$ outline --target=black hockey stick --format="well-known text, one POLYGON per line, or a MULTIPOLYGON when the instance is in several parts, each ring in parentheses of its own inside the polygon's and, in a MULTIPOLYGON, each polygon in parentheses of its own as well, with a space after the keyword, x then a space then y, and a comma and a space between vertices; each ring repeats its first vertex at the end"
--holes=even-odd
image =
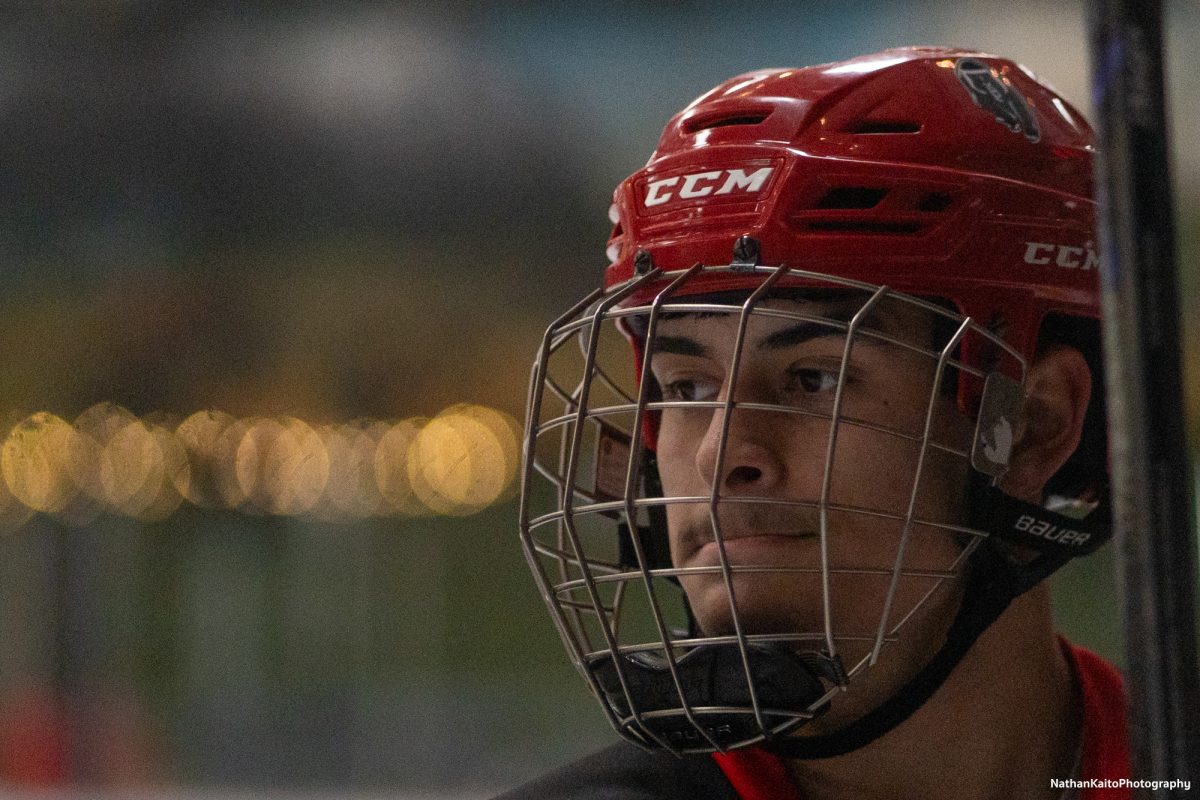
MULTIPOLYGON (((1104 340, 1118 572, 1124 591, 1133 779, 1200 781, 1200 674, 1197 669, 1195 598, 1196 558, 1184 420, 1173 212, 1168 166, 1162 56, 1162 5, 1160 0, 1091 0, 1089 12, 1093 96, 1098 136, 1097 183, 1101 233, 1104 340)), ((1154 797, 1192 797, 1181 788, 1154 797)))

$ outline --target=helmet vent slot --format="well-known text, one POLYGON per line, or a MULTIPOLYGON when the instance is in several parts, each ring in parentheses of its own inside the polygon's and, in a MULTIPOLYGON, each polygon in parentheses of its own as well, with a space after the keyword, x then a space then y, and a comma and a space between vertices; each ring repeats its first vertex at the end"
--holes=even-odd
POLYGON ((705 130, 721 127, 740 125, 756 125, 762 123, 770 115, 771 111, 753 112, 746 113, 745 111, 731 114, 702 116, 685 122, 683 126, 685 132, 690 134, 705 130))
POLYGON ((817 204, 815 208, 824 209, 868 209, 873 208, 881 202, 888 192, 887 188, 842 186, 829 189, 817 204))
POLYGON ((849 131, 855 134, 912 134, 919 133, 922 127, 921 123, 913 121, 893 120, 862 120, 849 131))
POLYGON ((917 222, 897 221, 867 220, 815 220, 807 223, 809 229, 816 232, 909 235, 919 233, 923 225, 917 222))
POLYGON ((943 192, 933 192, 922 197, 917 206, 917 210, 921 212, 940 212, 946 210, 951 204, 953 200, 952 196, 943 192))

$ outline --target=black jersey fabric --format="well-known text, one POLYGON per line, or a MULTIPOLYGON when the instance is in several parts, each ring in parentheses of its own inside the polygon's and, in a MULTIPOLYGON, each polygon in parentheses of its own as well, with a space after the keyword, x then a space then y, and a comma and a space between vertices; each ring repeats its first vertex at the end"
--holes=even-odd
POLYGON ((649 753, 625 742, 621 742, 558 769, 526 784, 499 795, 495 800, 653 800, 740 800, 716 762, 708 755, 680 758, 664 752, 649 753))

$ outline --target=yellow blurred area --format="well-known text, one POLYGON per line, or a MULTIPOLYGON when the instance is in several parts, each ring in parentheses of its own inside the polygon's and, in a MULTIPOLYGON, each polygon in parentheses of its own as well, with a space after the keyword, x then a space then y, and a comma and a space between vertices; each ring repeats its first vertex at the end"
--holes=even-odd
POLYGON ((0 450, 0 529, 14 529, 39 512, 74 525, 86 524, 105 512, 149 522, 163 521, 185 503, 207 509, 231 509, 257 515, 309 515, 329 522, 386 516, 469 515, 512 496, 519 458, 520 429, 511 415, 489 407, 464 403, 451 406, 432 418, 414 417, 397 421, 363 420, 315 426, 292 416, 236 418, 218 410, 199 410, 174 425, 162 414, 141 419, 113 403, 100 403, 84 411, 72 423, 46 411, 4 420, 7 427, 0 450))
POLYGON ((13 427, 0 450, 0 465, 6 485, 14 497, 31 510, 52 513, 62 510, 79 489, 69 474, 73 455, 77 450, 78 433, 61 418, 47 412, 40 412, 30 416, 13 427))
POLYGON ((409 480, 415 495, 427 507, 439 513, 451 515, 471 514, 497 501, 512 482, 516 468, 518 439, 514 425, 497 412, 478 406, 455 405, 425 425, 416 436, 408 451, 407 468, 409 480))

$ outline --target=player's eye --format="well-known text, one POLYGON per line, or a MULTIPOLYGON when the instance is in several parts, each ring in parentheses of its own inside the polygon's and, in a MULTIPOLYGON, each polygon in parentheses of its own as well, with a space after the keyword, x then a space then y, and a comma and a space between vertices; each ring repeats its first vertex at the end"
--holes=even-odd
POLYGON ((838 375, 831 371, 812 368, 794 368, 788 371, 788 390, 811 394, 816 394, 832 392, 836 389, 838 381, 838 375))
POLYGON ((663 400, 688 401, 705 401, 714 399, 717 395, 719 388, 715 381, 692 378, 685 378, 664 383, 662 387, 663 400))

